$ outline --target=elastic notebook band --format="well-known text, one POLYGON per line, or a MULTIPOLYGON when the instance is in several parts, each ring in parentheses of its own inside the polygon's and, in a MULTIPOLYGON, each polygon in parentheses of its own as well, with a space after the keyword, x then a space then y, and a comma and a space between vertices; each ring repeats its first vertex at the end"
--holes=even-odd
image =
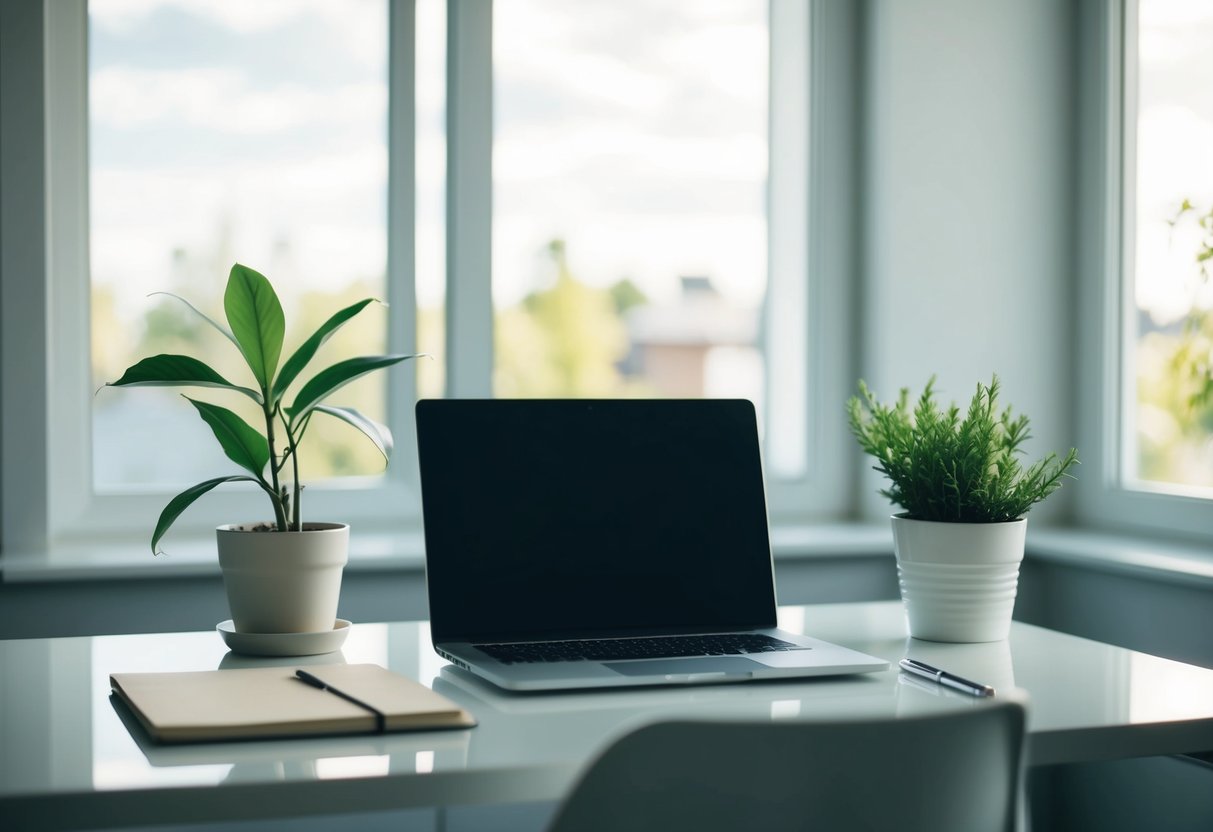
POLYGON ((336 688, 329 685, 310 673, 302 670, 296 670, 296 677, 311 686, 331 693, 370 712, 375 718, 375 733, 381 734, 386 732, 386 716, 383 712, 371 705, 336 688))

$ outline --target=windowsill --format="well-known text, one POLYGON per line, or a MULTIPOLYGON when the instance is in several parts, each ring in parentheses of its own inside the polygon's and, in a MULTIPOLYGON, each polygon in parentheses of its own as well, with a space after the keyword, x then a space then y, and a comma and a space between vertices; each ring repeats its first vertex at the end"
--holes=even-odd
POLYGON ((1186 541, 1179 541, 1080 528, 1044 528, 1028 532, 1027 546, 1029 558, 1104 572, 1192 586, 1213 590, 1213 552, 1208 544, 1186 541))
MULTIPOLYGON (((166 555, 152 558, 144 542, 120 541, 64 544, 47 553, 6 553, 0 560, 0 577, 4 583, 18 583, 211 577, 219 575, 212 536, 175 540, 166 555)), ((1072 528, 1044 527, 1028 531, 1028 558, 1087 569, 1213 589, 1213 554, 1206 545, 1072 528)), ((892 532, 884 522, 778 525, 772 528, 772 547, 777 561, 890 556, 892 552, 892 532)), ((351 539, 351 555, 347 570, 358 572, 422 572, 425 566, 422 533, 355 532, 351 539)))
MULTIPOLYGON (((209 536, 173 540, 164 555, 153 558, 144 541, 114 541, 60 544, 50 552, 28 553, 6 553, 0 560, 0 577, 4 583, 57 582, 91 580, 171 579, 218 576, 220 572, 216 558, 214 538, 209 536)), ((883 524, 823 524, 819 525, 778 526, 772 529, 772 546, 777 560, 887 555, 892 552, 892 532, 883 524)), ((351 551, 347 570, 370 572, 390 571, 421 572, 424 567, 424 547, 421 533, 355 532, 351 536, 351 551)))
MULTIPOLYGON (((26 553, 5 553, 0 560, 0 575, 5 583, 84 581, 95 580, 170 579, 220 576, 213 535, 177 538, 165 546, 165 554, 153 557, 144 539, 137 542, 117 540, 94 543, 67 543, 58 545, 48 552, 26 553)), ((346 569, 352 571, 421 571, 425 565, 421 533, 359 533, 351 535, 351 554, 346 569)))

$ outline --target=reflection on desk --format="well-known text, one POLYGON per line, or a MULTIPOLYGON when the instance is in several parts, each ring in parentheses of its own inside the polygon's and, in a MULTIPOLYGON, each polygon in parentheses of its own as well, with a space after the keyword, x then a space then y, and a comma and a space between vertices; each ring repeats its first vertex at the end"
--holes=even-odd
MULTIPOLYGON (((503 692, 448 664, 433 652, 426 623, 355 624, 341 653, 285 662, 308 667, 344 661, 377 663, 431 686, 471 711, 481 722, 473 731, 210 744, 185 747, 150 746, 133 736, 109 702, 108 674, 118 672, 185 671, 285 661, 228 656, 216 632, 32 640, 0 642, 0 817, 31 818, 24 828, 69 828, 81 818, 105 817, 115 825, 168 823, 185 818, 219 820, 407 807, 558 800, 586 761, 613 739, 640 724, 670 718, 718 716, 776 720, 899 716, 972 707, 972 698, 908 680, 898 672, 700 687, 651 688, 523 695, 503 692)), ((981 645, 947 645, 908 639, 900 603, 871 603, 784 608, 780 624, 891 661, 908 656, 998 688, 998 692, 1025 691, 1029 701, 1029 765, 1213 750, 1213 671, 1015 623, 1010 641, 981 645)))

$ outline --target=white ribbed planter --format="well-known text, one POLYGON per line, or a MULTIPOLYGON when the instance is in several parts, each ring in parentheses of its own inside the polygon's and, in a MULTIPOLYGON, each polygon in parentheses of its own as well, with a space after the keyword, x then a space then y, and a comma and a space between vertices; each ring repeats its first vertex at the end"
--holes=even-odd
POLYGON ((901 592, 912 636, 919 639, 948 642, 990 642, 1008 638, 1026 536, 1026 519, 1000 523, 951 523, 923 521, 894 516, 892 521, 901 592))
POLYGON ((348 559, 349 525, 333 523, 305 523, 302 532, 245 531, 262 523, 224 525, 217 528, 218 555, 233 621, 236 632, 264 634, 325 632, 334 629, 343 568, 348 559))

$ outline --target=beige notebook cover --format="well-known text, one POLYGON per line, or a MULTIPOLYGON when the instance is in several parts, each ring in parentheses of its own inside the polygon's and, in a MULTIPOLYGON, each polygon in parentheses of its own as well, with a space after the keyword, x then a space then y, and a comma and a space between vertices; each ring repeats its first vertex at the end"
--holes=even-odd
MULTIPOLYGON (((163 742, 177 742, 376 732, 375 714, 328 691, 315 688, 295 677, 292 666, 174 673, 119 673, 110 675, 110 685, 154 738, 163 742)), ((309 666, 307 670, 325 683, 381 711, 388 731, 470 727, 476 723, 470 714, 420 683, 372 664, 309 666)))

